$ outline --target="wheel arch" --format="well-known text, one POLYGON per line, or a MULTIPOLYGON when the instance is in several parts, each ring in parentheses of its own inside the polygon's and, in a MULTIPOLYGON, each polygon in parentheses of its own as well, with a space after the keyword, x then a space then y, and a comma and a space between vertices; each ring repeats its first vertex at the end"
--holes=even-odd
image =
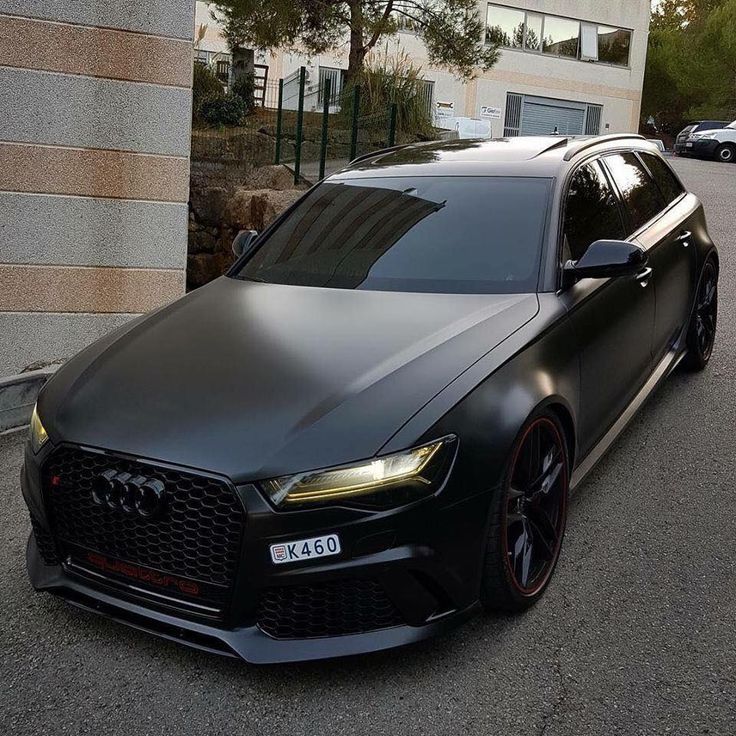
POLYGON ((571 411, 566 405, 560 401, 553 398, 546 406, 555 414, 563 429, 567 446, 569 463, 570 469, 574 468, 577 448, 575 424, 571 411))
POLYGON ((573 362, 568 371, 551 371, 538 365, 529 371, 523 370, 517 365, 508 365, 487 379, 429 430, 422 439, 428 439, 444 434, 454 433, 460 437, 460 456, 463 461, 463 471, 476 489, 495 487, 505 474, 511 450, 532 416, 544 411, 552 413, 561 426, 567 443, 570 472, 574 469, 578 444, 575 405, 577 398, 577 363, 573 362), (479 471, 482 467, 491 471, 492 478, 479 471))

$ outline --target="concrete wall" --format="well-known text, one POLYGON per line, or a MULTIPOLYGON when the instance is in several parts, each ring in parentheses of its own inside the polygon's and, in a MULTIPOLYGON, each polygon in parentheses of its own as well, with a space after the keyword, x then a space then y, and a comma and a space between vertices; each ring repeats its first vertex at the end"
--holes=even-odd
POLYGON ((192 42, 194 23, 194 0, 142 0, 79 2, 64 0, 0 0, 0 376, 19 372, 32 364, 63 360, 99 336, 136 315, 149 311, 183 294, 185 278, 191 105, 192 42))

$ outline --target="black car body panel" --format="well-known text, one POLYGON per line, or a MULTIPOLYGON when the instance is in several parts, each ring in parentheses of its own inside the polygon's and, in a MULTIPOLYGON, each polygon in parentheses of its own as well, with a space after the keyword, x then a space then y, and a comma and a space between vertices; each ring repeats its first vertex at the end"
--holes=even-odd
POLYGON ((376 454, 400 425, 469 366, 534 317, 538 308, 537 295, 440 295, 294 287, 246 282, 223 277, 182 299, 135 326, 108 346, 88 348, 82 365, 76 360, 61 368, 39 400, 39 411, 48 418, 52 438, 82 445, 101 447, 219 473, 235 481, 266 478, 339 464, 376 454), (355 427, 349 435, 339 430, 344 426, 355 427))
POLYGON ((704 158, 711 159, 715 157, 716 151, 721 144, 720 141, 712 139, 696 139, 686 151, 691 155, 700 158, 704 158))
MULTIPOLYGON (((564 429, 576 483, 640 404, 684 355, 686 331, 704 262, 717 256, 698 199, 687 193, 650 143, 634 138, 574 140, 551 138, 418 145, 365 157, 329 180, 335 183, 379 177, 479 177, 539 177, 550 181, 536 293, 475 294, 369 290, 260 283, 238 277, 251 252, 225 277, 97 342, 63 366, 39 395, 38 411, 51 439, 35 454, 28 444, 21 484, 34 528, 28 547, 28 571, 34 586, 125 623, 211 651, 236 655, 252 662, 291 661, 358 653, 414 642, 454 625, 477 610, 490 503, 505 476, 510 451, 528 417, 542 406, 555 413, 564 429), (267 479, 362 461, 448 438, 455 438, 441 485, 417 500, 379 509, 348 501, 297 509, 277 508, 262 485, 267 479), (564 281, 575 183, 589 174, 608 192, 607 206, 626 240, 642 250, 645 267, 632 276, 564 281), (170 514, 158 520, 131 518, 91 505, 88 480, 107 467, 168 483, 170 514), (271 545, 338 532, 341 550, 332 557, 277 566, 268 555, 271 545), (639 179, 650 177, 648 192, 629 192, 632 169, 639 179), (74 514, 97 522, 74 528, 74 514)), ((255 251, 298 210, 299 202, 264 233, 255 251)))
POLYGON ((692 122, 689 124, 676 135, 674 146, 674 152, 679 155, 689 155, 694 152, 694 147, 688 147, 686 144, 691 135, 698 132, 703 132, 709 130, 714 130, 722 128, 728 125, 730 121, 703 120, 692 122))

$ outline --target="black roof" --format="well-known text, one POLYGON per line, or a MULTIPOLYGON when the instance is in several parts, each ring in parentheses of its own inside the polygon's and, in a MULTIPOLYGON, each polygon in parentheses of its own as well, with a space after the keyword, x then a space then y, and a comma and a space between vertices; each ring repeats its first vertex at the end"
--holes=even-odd
POLYGON ((628 147, 654 150, 655 146, 639 135, 615 134, 604 136, 527 136, 487 139, 461 139, 404 145, 371 153, 356 159, 346 168, 329 178, 333 180, 382 176, 479 175, 554 176, 560 168, 579 154, 593 147, 612 148, 628 147))

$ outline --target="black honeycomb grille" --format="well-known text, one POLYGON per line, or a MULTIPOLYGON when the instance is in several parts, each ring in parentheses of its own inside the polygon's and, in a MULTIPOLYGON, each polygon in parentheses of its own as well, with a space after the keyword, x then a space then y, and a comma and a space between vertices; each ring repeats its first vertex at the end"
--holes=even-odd
POLYGON ((31 517, 31 523, 38 550, 45 563, 49 565, 54 565, 59 563, 59 559, 54 540, 52 535, 47 531, 43 527, 32 514, 31 517))
POLYGON ((353 579, 327 582, 322 584, 289 586, 269 588, 263 591, 259 604, 258 627, 267 634, 278 639, 298 639, 337 636, 368 632, 405 623, 380 583, 373 579, 353 579))
POLYGON ((242 507, 232 488, 220 480, 69 447, 62 447, 51 456, 44 468, 44 486, 49 507, 53 533, 62 547, 66 543, 149 568, 219 586, 231 586, 235 576, 244 519, 242 507), (166 488, 166 509, 159 518, 148 519, 94 503, 92 495, 92 480, 107 469, 141 475, 162 481, 166 488))

